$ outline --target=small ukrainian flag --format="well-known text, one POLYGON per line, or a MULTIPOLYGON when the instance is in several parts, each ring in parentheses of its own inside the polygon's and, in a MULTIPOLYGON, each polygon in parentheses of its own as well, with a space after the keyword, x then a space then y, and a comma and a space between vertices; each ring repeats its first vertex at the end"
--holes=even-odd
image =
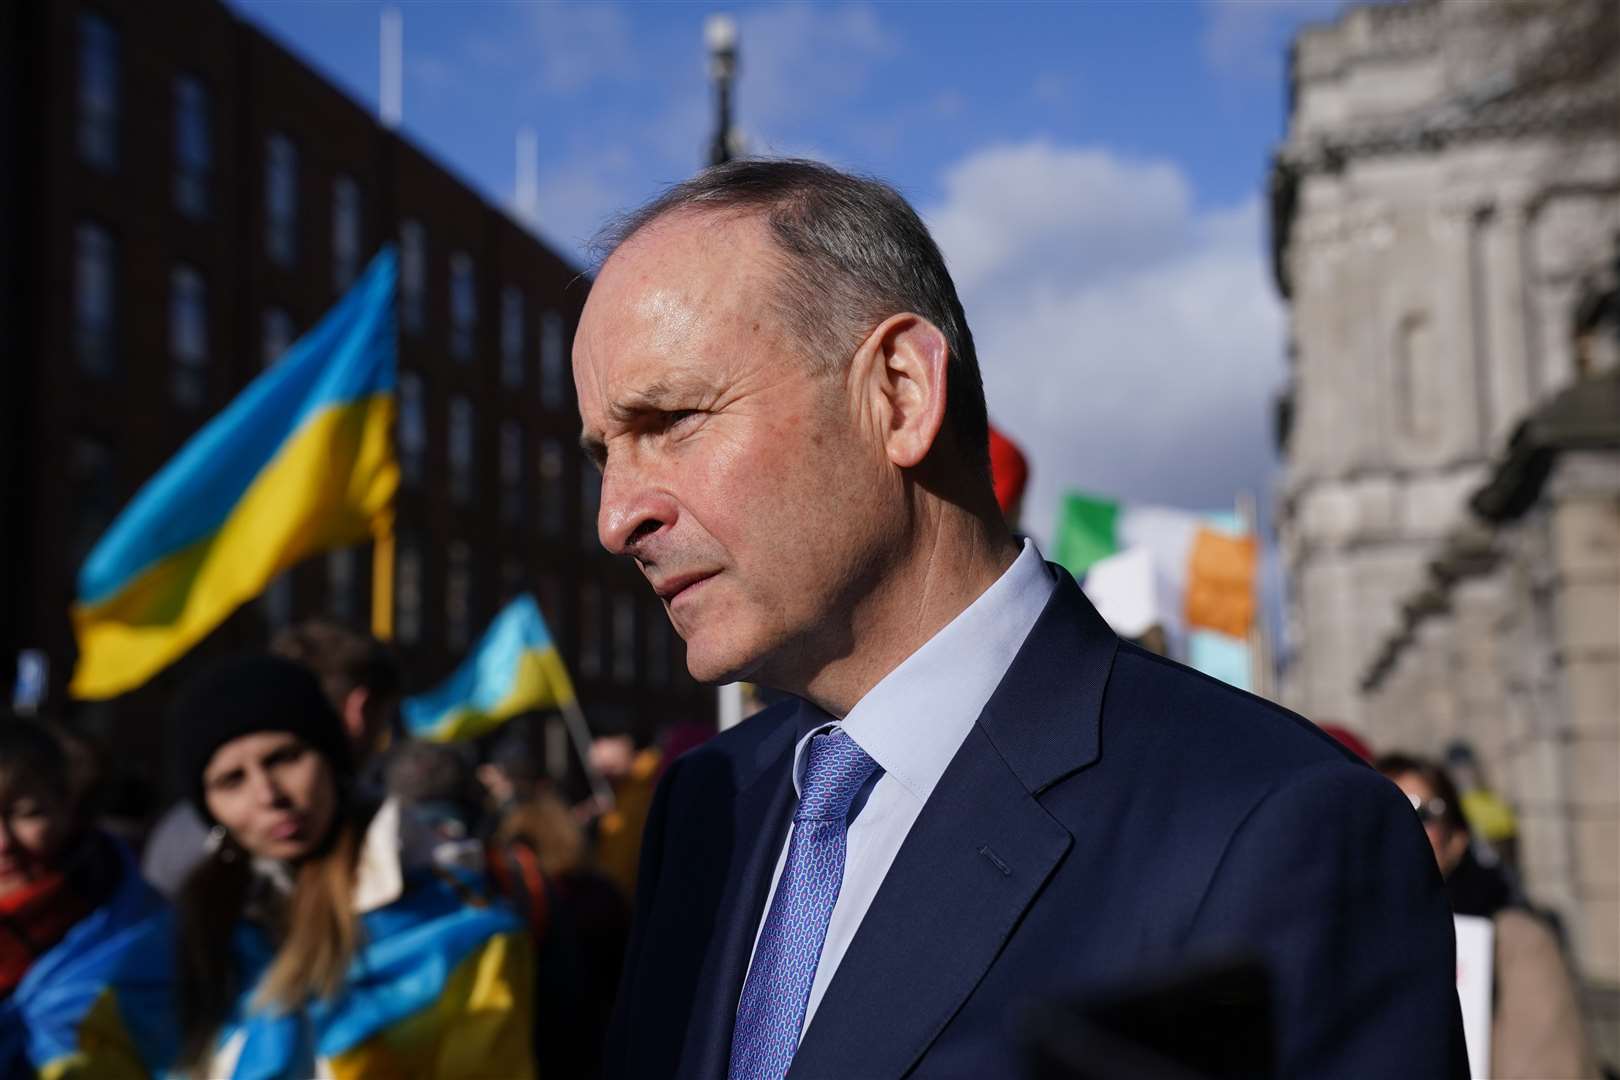
POLYGON ((395 318, 396 255, 384 247, 354 286, 316 326, 204 427, 141 489, 95 546, 80 571, 72 617, 80 652, 70 691, 78 699, 104 699, 135 689, 178 658, 285 569, 321 550, 352 545, 388 533, 399 472, 392 445, 397 341, 395 318))
POLYGON ((517 714, 536 709, 571 705, 575 701, 574 689, 533 595, 525 593, 514 599, 496 617, 468 657, 441 686, 402 702, 401 716, 408 735, 433 741, 452 741, 479 737, 517 714))

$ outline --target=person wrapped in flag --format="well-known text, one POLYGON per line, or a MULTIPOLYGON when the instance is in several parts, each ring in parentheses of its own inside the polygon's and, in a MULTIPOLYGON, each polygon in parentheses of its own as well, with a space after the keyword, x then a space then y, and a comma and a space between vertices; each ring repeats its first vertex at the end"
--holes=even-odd
POLYGON ((149 1071, 143 1063, 164 1058, 173 1048, 164 1044, 165 1015, 170 999, 170 955, 147 929, 164 903, 142 879, 129 852, 115 838, 77 825, 81 817, 70 803, 69 766, 60 744, 46 728, 30 720, 0 715, 0 979, 0 1077, 144 1077, 149 1071))
POLYGON ((312 672, 280 657, 248 655, 217 664, 185 688, 171 713, 170 751, 190 798, 211 827, 209 855, 183 886, 173 912, 154 920, 152 936, 167 944, 175 972, 171 1031, 141 1059, 152 1075, 288 1080, 318 1076, 533 1077, 531 946, 517 916, 490 896, 480 875, 401 865, 398 812, 359 805, 349 747, 340 722, 312 672))

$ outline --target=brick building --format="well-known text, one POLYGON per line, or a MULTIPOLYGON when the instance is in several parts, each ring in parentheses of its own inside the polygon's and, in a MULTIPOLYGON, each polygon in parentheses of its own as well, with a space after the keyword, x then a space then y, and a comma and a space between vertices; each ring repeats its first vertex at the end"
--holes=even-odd
POLYGON ((364 626, 372 604, 369 548, 335 552, 297 567, 150 686, 108 703, 65 703, 74 648, 67 614, 82 557, 137 488, 197 429, 332 304, 382 243, 398 243, 401 263, 398 554, 395 581, 396 638, 414 689, 443 677, 506 599, 524 589, 537 593, 593 723, 642 731, 712 714, 711 696, 687 677, 682 644, 634 568, 603 553, 594 537, 598 477, 581 455, 568 352, 587 284, 581 273, 425 153, 388 129, 281 46, 213 0, 182 0, 158 20, 134 0, 49 0, 0 12, 0 78, 4 78, 0 182, 0 324, 6 355, 0 422, 7 473, 1 639, 8 667, 20 648, 45 649, 51 662, 50 712, 72 711, 126 753, 149 762, 160 752, 162 707, 177 680, 209 654, 262 641, 282 623, 319 613, 364 626))

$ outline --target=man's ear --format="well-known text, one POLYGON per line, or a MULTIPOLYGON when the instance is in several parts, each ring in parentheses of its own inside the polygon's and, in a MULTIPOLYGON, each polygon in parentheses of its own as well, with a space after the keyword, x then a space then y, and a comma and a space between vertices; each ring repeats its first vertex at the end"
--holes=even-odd
POLYGON ((904 469, 920 465, 932 449, 943 425, 946 411, 948 346, 941 331, 926 319, 913 313, 901 313, 891 316, 873 330, 861 348, 856 369, 866 380, 868 405, 890 462, 904 469))

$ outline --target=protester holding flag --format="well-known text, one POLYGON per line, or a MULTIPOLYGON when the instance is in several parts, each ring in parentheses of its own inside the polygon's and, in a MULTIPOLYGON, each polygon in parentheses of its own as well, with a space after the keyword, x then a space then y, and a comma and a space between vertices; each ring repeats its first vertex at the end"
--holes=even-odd
POLYGON ((42 725, 8 715, 0 716, 0 1077, 22 1077, 36 1072, 49 1077, 144 1075, 130 1031, 149 1027, 141 999, 166 1001, 165 956, 138 956, 142 923, 160 908, 162 901, 142 880, 128 851, 116 840, 93 830, 76 830, 79 817, 71 801, 69 763, 57 739, 42 725), (109 1025, 121 1030, 121 1038, 85 1038, 88 1030, 109 1025))
POLYGON ((174 710, 171 746, 196 808, 212 826, 211 853, 182 889, 172 926, 179 973, 180 1067, 213 1076, 409 1075, 419 1077, 532 1076, 530 943, 516 917, 502 904, 489 902, 480 876, 441 869, 400 867, 397 813, 371 811, 356 794, 354 763, 341 721, 308 668, 278 657, 247 656, 221 664, 188 687, 174 710))

